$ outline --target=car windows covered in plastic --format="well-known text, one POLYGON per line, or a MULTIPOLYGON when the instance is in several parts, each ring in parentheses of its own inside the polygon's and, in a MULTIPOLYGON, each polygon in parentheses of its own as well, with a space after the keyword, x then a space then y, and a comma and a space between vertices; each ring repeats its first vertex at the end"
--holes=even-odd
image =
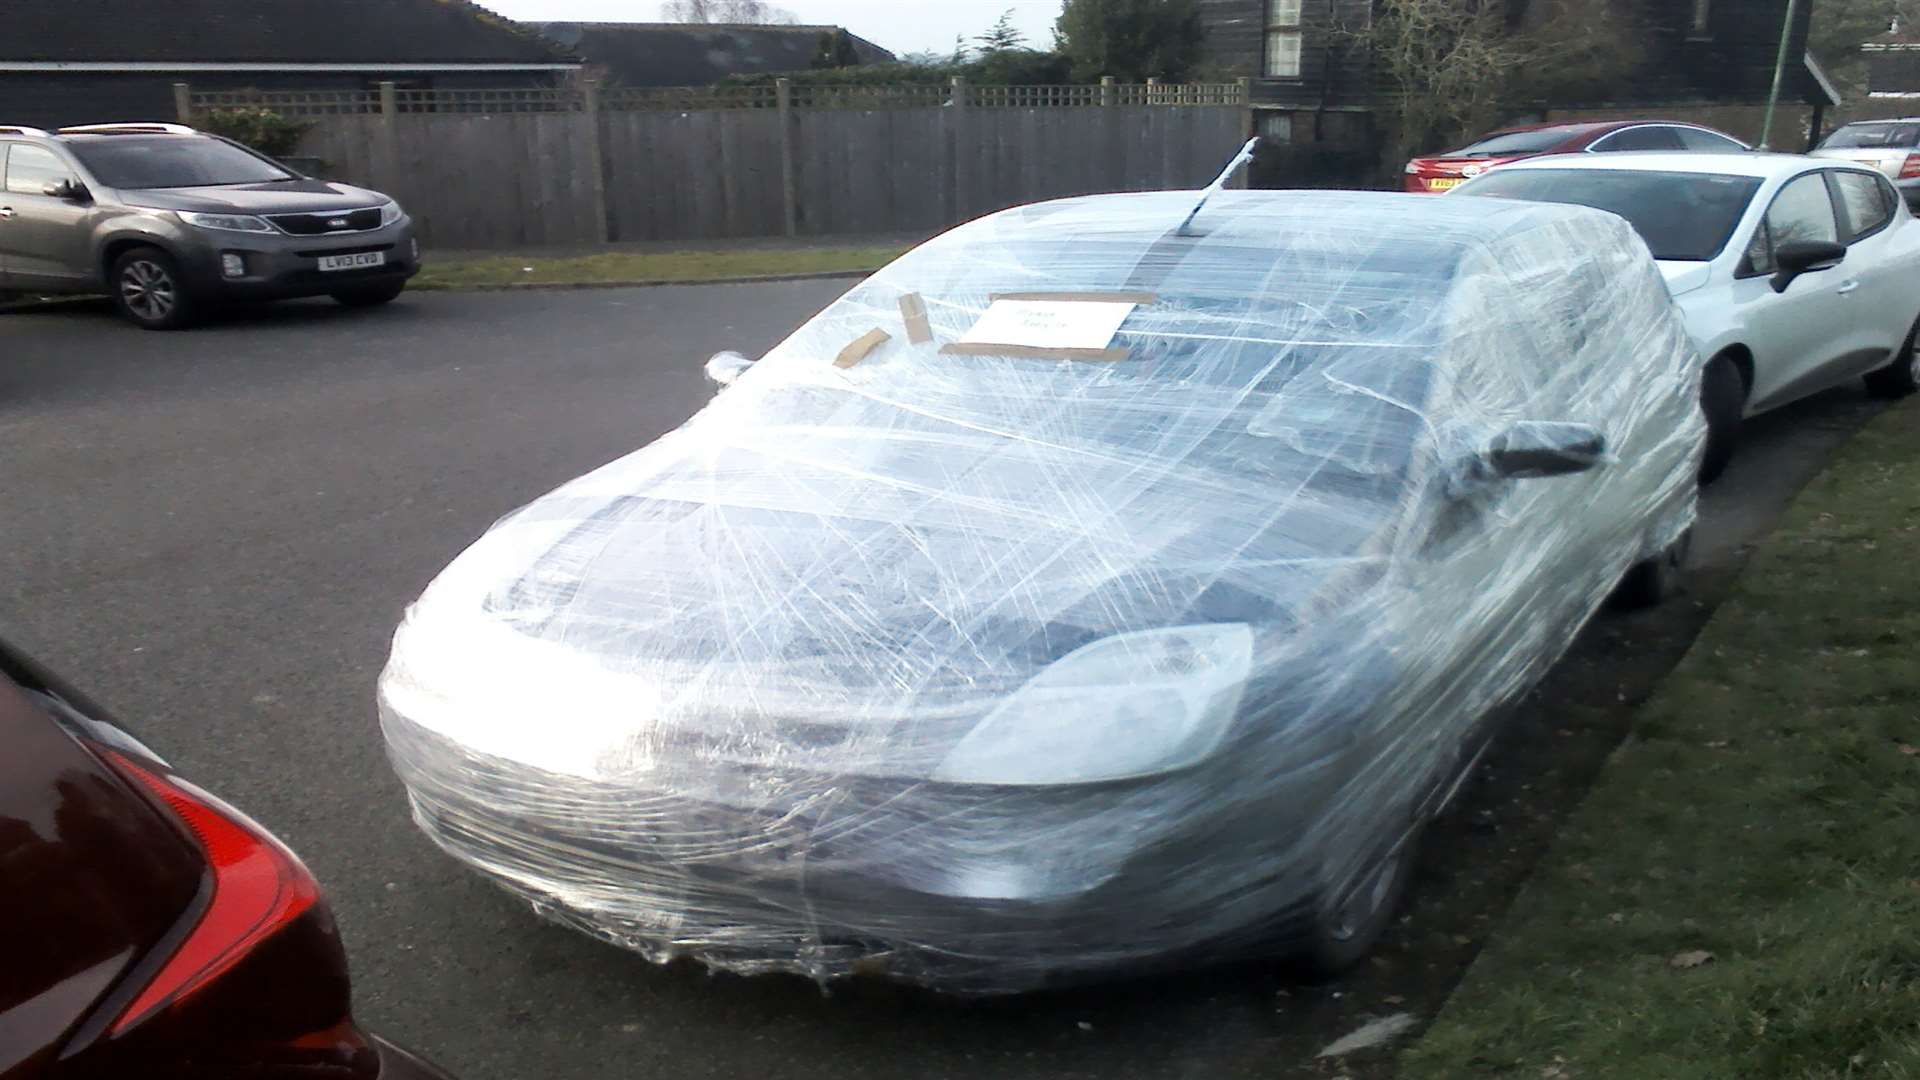
POLYGON ((1413 820, 1482 716, 1538 678, 1632 561, 1660 549, 1691 522, 1699 443, 1698 363, 1655 266, 1624 221, 1580 207, 1452 197, 1223 192, 1182 236, 1191 193, 1093 197, 1011 210, 956 229, 866 280, 779 345, 674 433, 509 515, 447 568, 408 612, 380 687, 382 726, 419 823, 437 843, 559 919, 659 960, 690 954, 725 970, 835 976, 867 970, 946 989, 1000 993, 1153 962, 1276 947, 1275 921, 1324 902, 1413 820), (1133 304, 1109 341, 1070 356, 950 349, 1009 294, 1044 304, 1133 304), (1487 447, 1537 421, 1592 429, 1610 453, 1580 475, 1514 480, 1487 472, 1487 447), (1535 304, 1582 326, 1552 339, 1535 304))

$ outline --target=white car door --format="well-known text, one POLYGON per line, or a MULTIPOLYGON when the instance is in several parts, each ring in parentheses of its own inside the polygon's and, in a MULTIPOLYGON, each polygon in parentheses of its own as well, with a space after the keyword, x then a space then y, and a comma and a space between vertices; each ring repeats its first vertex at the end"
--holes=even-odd
POLYGON ((1851 323, 1848 361, 1854 375, 1880 366, 1891 352, 1903 344, 1920 306, 1920 289, 1916 288, 1912 253, 1917 245, 1912 231, 1917 227, 1909 214, 1901 212, 1900 197, 1882 175, 1865 171, 1835 169, 1832 176, 1848 232, 1849 253, 1839 269, 1848 280, 1860 283, 1852 295, 1855 310, 1851 323))
POLYGON ((1859 281, 1845 276, 1850 264, 1798 275, 1782 293, 1774 291, 1775 251, 1788 243, 1816 241, 1839 242, 1841 234, 1835 203, 1823 169, 1798 175, 1777 190, 1762 221, 1750 237, 1731 290, 1733 304, 1749 330, 1749 346, 1754 355, 1754 379, 1748 395, 1748 414, 1759 412, 1818 390, 1838 378, 1831 375, 1848 350, 1846 326, 1857 316, 1859 281))

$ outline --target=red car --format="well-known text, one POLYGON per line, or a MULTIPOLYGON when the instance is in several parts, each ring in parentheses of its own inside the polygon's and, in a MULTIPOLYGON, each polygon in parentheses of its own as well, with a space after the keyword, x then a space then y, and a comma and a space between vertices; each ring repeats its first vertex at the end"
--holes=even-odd
POLYGON ((0 1078, 82 1077, 276 1080, 447 1080, 445 1073, 357 1027, 349 1012, 350 986, 345 957, 331 916, 314 878, 291 851, 243 814, 181 776, 84 697, 0 643, 0 952, 0 1078))
POLYGON ((1464 147, 1437 156, 1415 158, 1405 166, 1405 191, 1416 193, 1442 193, 1498 165, 1530 157, 1561 153, 1666 150, 1716 152, 1746 151, 1751 147, 1730 135, 1698 125, 1666 121, 1629 120, 1587 123, 1561 123, 1514 127, 1495 131, 1464 147))

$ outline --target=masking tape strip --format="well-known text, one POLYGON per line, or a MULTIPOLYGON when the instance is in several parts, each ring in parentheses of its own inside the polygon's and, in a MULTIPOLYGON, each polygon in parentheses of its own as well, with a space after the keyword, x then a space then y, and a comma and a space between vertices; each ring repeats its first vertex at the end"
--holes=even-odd
POLYGON ((855 340, 842 349, 834 361, 835 366, 843 369, 852 367, 859 363, 876 348, 890 339, 890 335, 883 330, 875 328, 855 340))
POLYGON ((924 299, 917 293, 906 293, 899 298, 899 306, 905 325, 907 340, 913 344, 923 344, 932 341, 932 334, 928 312, 924 299))

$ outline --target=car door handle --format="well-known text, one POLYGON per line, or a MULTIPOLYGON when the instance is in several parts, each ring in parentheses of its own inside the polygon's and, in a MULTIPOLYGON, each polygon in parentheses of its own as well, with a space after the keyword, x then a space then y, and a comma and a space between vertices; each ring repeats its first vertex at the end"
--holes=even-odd
POLYGON ((0 207, 0 220, 6 220, 10 219, 14 216, 15 212, 12 207, 0 207))
POLYGON ((1860 286, 1859 280, 1850 280, 1845 282, 1836 290, 1838 294, 1843 295, 1849 294, 1857 290, 1860 286))

